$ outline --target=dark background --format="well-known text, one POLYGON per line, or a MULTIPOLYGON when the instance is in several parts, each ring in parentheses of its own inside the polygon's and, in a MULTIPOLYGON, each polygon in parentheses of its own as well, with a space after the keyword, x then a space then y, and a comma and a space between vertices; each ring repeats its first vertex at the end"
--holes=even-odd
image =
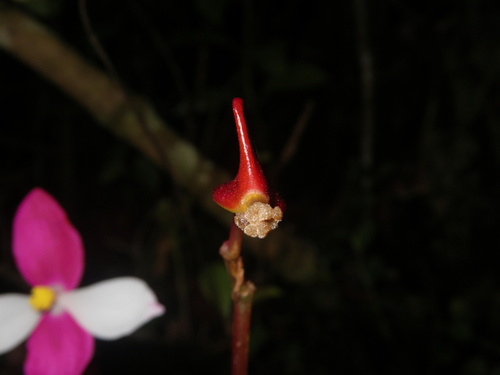
MULTIPOLYGON (((500 292, 498 242, 500 170, 500 3, 482 0, 371 0, 349 1, 251 0, 121 1, 87 1, 90 20, 124 85, 150 100, 163 118, 202 153, 233 174, 238 169, 237 148, 231 109, 232 97, 243 97, 251 136, 265 170, 288 204, 282 227, 311 246, 320 261, 320 277, 293 282, 281 276, 276 265, 244 251, 247 275, 259 288, 254 308, 250 374, 440 374, 445 372, 468 375, 500 374, 500 292), (373 62, 373 135, 364 131, 364 87, 358 56, 364 42, 373 62), (311 111, 293 157, 284 160, 281 155, 297 122, 308 107, 311 111), (374 144, 372 152, 359 146, 363 141, 374 144), (373 163, 361 163, 362 154, 369 155, 373 163), (366 27, 365 37, 357 32, 359 26, 366 27)), ((35 186, 43 187, 61 203, 84 239, 88 258, 83 285, 116 276, 135 275, 149 282, 168 312, 147 325, 131 336, 116 342, 100 342, 86 374, 229 374, 228 281, 217 251, 228 231, 197 204, 193 197, 143 155, 99 126, 77 103, 4 51, 0 53, 0 292, 28 292, 12 261, 10 242, 12 217, 19 202, 35 186)), ((54 30, 60 37, 99 67, 103 65, 87 39, 75 0, 27 0, 20 2, 1 0, 0 6, 21 8, 54 30)), ((0 358, 0 374, 18 374, 22 365, 23 347, 0 358)))

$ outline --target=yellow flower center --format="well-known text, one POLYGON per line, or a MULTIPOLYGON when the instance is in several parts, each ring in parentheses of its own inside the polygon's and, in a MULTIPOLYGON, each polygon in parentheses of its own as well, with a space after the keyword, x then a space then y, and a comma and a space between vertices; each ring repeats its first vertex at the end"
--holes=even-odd
POLYGON ((35 310, 42 311, 46 311, 50 310, 54 303, 56 298, 56 294, 53 289, 45 286, 36 286, 32 288, 31 293, 29 300, 30 303, 35 310))

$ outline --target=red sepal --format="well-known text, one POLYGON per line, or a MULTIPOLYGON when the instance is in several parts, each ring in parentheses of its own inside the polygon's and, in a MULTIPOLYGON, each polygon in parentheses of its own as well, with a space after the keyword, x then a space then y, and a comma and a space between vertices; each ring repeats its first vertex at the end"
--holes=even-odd
MULTIPOLYGON (((215 188, 213 195, 214 201, 221 206, 229 211, 236 213, 245 212, 249 205, 255 202, 272 203, 275 193, 270 197, 268 185, 259 163, 251 145, 243 112, 243 102, 241 98, 235 98, 232 102, 238 137, 240 154, 240 160, 239 169, 236 178, 215 188)), ((276 200, 281 202, 281 199, 276 200)))

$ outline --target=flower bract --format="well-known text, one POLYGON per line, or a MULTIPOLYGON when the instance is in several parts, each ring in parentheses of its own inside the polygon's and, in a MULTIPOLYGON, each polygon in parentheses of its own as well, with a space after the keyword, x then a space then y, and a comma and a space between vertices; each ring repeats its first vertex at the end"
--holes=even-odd
POLYGON ((264 238, 270 230, 275 229, 281 220, 284 208, 284 203, 277 193, 270 189, 266 179, 251 144, 243 111, 243 101, 239 98, 235 98, 232 103, 238 138, 240 157, 239 170, 234 180, 225 183, 215 188, 213 195, 214 201, 222 207, 231 212, 235 213, 235 222, 248 236, 264 238))

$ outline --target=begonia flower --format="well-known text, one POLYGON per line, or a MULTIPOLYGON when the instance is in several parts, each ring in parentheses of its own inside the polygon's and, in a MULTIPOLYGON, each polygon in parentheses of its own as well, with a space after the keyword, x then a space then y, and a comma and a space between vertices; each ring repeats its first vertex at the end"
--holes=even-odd
POLYGON ((115 278, 77 289, 82 277, 84 266, 84 249, 79 233, 71 224, 64 211, 51 195, 39 188, 35 188, 25 198, 19 206, 15 215, 13 227, 13 253, 15 262, 22 276, 32 287, 31 296, 14 293, 0 295, 0 354, 6 353, 27 339, 27 353, 24 368, 25 375, 82 375, 93 355, 94 349, 94 338, 109 340, 120 338, 131 333, 151 319, 164 313, 164 307, 158 303, 155 295, 142 279, 131 277, 115 278))
POLYGON ((235 214, 234 220, 238 227, 251 237, 265 237, 269 231, 275 229, 282 218, 284 207, 284 202, 277 193, 271 190, 262 170, 251 144, 243 111, 243 102, 241 98, 234 98, 232 104, 238 138, 240 157, 239 170, 234 180, 225 183, 215 188, 213 194, 213 200, 222 207, 235 214))

